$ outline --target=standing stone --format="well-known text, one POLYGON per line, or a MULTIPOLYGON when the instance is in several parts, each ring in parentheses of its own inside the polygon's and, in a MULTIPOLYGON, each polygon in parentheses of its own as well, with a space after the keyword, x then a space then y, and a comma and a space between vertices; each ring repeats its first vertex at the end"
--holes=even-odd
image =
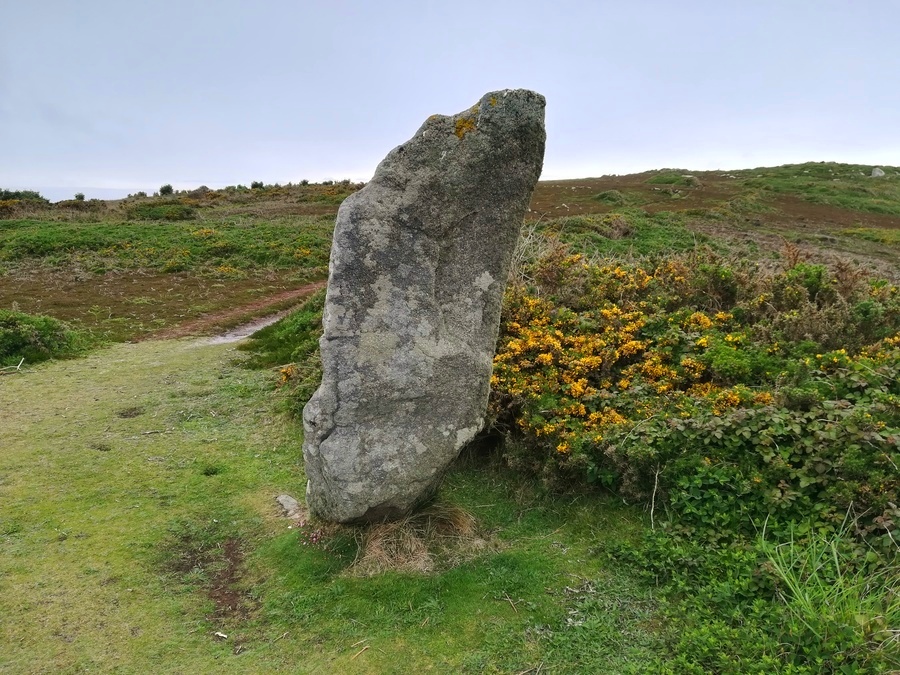
POLYGON ((320 345, 323 368, 322 384, 304 408, 304 460, 308 478, 307 503, 314 515, 336 522, 372 522, 400 517, 432 496, 446 468, 483 426, 502 299, 522 220, 542 167, 545 140, 543 96, 527 90, 506 90, 486 94, 477 105, 455 116, 432 115, 409 141, 389 152, 366 187, 346 198, 337 213, 320 345))
POLYGON ((874 168, 873 168, 871 173, 871 177, 885 177, 885 172, 880 168, 876 167, 874 168))

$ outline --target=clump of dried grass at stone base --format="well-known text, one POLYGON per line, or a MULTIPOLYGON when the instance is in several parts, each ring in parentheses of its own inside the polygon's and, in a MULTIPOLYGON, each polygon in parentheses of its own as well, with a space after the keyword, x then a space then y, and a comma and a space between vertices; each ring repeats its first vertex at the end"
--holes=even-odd
POLYGON ((440 501, 435 501, 399 520, 365 525, 345 525, 301 519, 299 523, 301 545, 310 545, 332 550, 342 547, 342 543, 351 540, 356 551, 354 559, 344 572, 347 576, 366 577, 391 572, 426 574, 441 572, 469 561, 483 552, 496 549, 496 544, 471 513, 457 505, 440 501))
POLYGON ((360 576, 367 576, 388 571, 397 571, 427 573, 447 569, 466 562, 492 546, 489 536, 481 530, 474 516, 457 505, 440 502, 436 502, 398 521, 382 523, 360 528, 356 538, 359 543, 359 554, 348 572, 360 576))

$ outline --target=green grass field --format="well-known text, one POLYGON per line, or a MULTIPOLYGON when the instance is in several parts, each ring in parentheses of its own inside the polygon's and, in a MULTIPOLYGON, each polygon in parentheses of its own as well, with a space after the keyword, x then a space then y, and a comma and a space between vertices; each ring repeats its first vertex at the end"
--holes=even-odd
POLYGON ((232 347, 181 340, 113 346, 78 360, 49 363, 0 381, 0 405, 4 409, 0 529, 0 670, 7 672, 409 672, 422 671, 516 672, 540 665, 554 672, 615 672, 659 647, 653 629, 654 601, 627 570, 612 566, 592 550, 598 540, 626 542, 643 529, 641 513, 594 494, 551 496, 503 470, 464 462, 449 477, 440 498, 476 514, 485 547, 460 565, 432 574, 390 572, 363 578, 352 572, 356 546, 352 531, 344 534, 335 552, 302 545, 297 524, 280 516, 274 496, 286 492, 302 497, 304 486, 297 424, 276 411, 267 372, 237 367, 232 347))

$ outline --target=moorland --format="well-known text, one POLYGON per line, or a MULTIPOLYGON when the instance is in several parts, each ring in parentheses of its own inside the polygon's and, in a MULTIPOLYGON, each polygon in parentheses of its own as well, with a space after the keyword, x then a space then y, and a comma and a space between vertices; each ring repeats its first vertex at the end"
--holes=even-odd
POLYGON ((403 523, 362 528, 334 527, 303 516, 285 519, 273 497, 304 492, 299 412, 318 381, 317 343, 333 221, 341 200, 362 186, 352 183, 265 185, 138 194, 113 202, 77 198, 52 205, 35 193, 0 191, 0 670, 12 672, 257 672, 886 673, 900 667, 900 170, 828 162, 733 171, 661 170, 626 176, 540 182, 531 201, 504 306, 492 384, 490 425, 450 471, 434 505, 403 523), (239 344, 208 339, 234 326, 286 309, 287 316, 239 344))

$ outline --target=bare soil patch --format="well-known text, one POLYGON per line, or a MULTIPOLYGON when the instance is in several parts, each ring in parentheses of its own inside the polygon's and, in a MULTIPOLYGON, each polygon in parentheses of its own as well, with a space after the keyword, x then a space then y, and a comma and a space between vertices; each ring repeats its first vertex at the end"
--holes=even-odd
POLYGON ((147 337, 151 339, 168 339, 199 335, 206 335, 225 328, 230 328, 257 317, 266 315, 296 304, 326 285, 326 281, 317 281, 291 290, 285 291, 248 303, 230 309, 209 313, 192 320, 153 333, 147 337))
POLYGON ((774 200, 773 204, 778 211, 770 216, 770 220, 777 222, 806 222, 834 228, 861 227, 873 227, 893 229, 900 228, 900 217, 884 214, 844 209, 838 207, 810 202, 797 197, 787 196, 780 196, 774 200))
POLYGON ((4 276, 0 285, 0 307, 12 307, 28 313, 48 315, 66 321, 73 321, 117 341, 208 334, 290 306, 325 283, 286 279, 274 274, 235 279, 210 277, 187 272, 157 273, 144 270, 112 271, 99 275, 83 270, 36 264, 17 268, 4 276))
POLYGON ((221 564, 211 576, 208 588, 208 594, 215 604, 215 618, 235 617, 245 619, 251 614, 254 604, 247 593, 239 588, 242 575, 244 557, 240 541, 235 538, 229 538, 221 546, 221 564))
POLYGON ((736 196, 740 191, 734 180, 725 177, 719 172, 700 172, 690 173, 698 179, 695 186, 678 185, 670 186, 647 183, 657 172, 646 172, 632 175, 539 182, 533 194, 528 217, 532 219, 610 212, 622 207, 597 200, 596 196, 606 191, 617 190, 627 198, 629 205, 639 206, 650 212, 666 210, 685 210, 715 206, 736 196))
POLYGON ((244 572, 244 561, 243 544, 239 538, 231 537, 218 541, 212 541, 203 537, 207 532, 186 530, 166 549, 163 569, 185 580, 192 579, 202 579, 203 592, 214 602, 214 611, 208 618, 212 620, 234 618, 243 620, 249 618, 256 606, 248 591, 242 588, 244 572))

